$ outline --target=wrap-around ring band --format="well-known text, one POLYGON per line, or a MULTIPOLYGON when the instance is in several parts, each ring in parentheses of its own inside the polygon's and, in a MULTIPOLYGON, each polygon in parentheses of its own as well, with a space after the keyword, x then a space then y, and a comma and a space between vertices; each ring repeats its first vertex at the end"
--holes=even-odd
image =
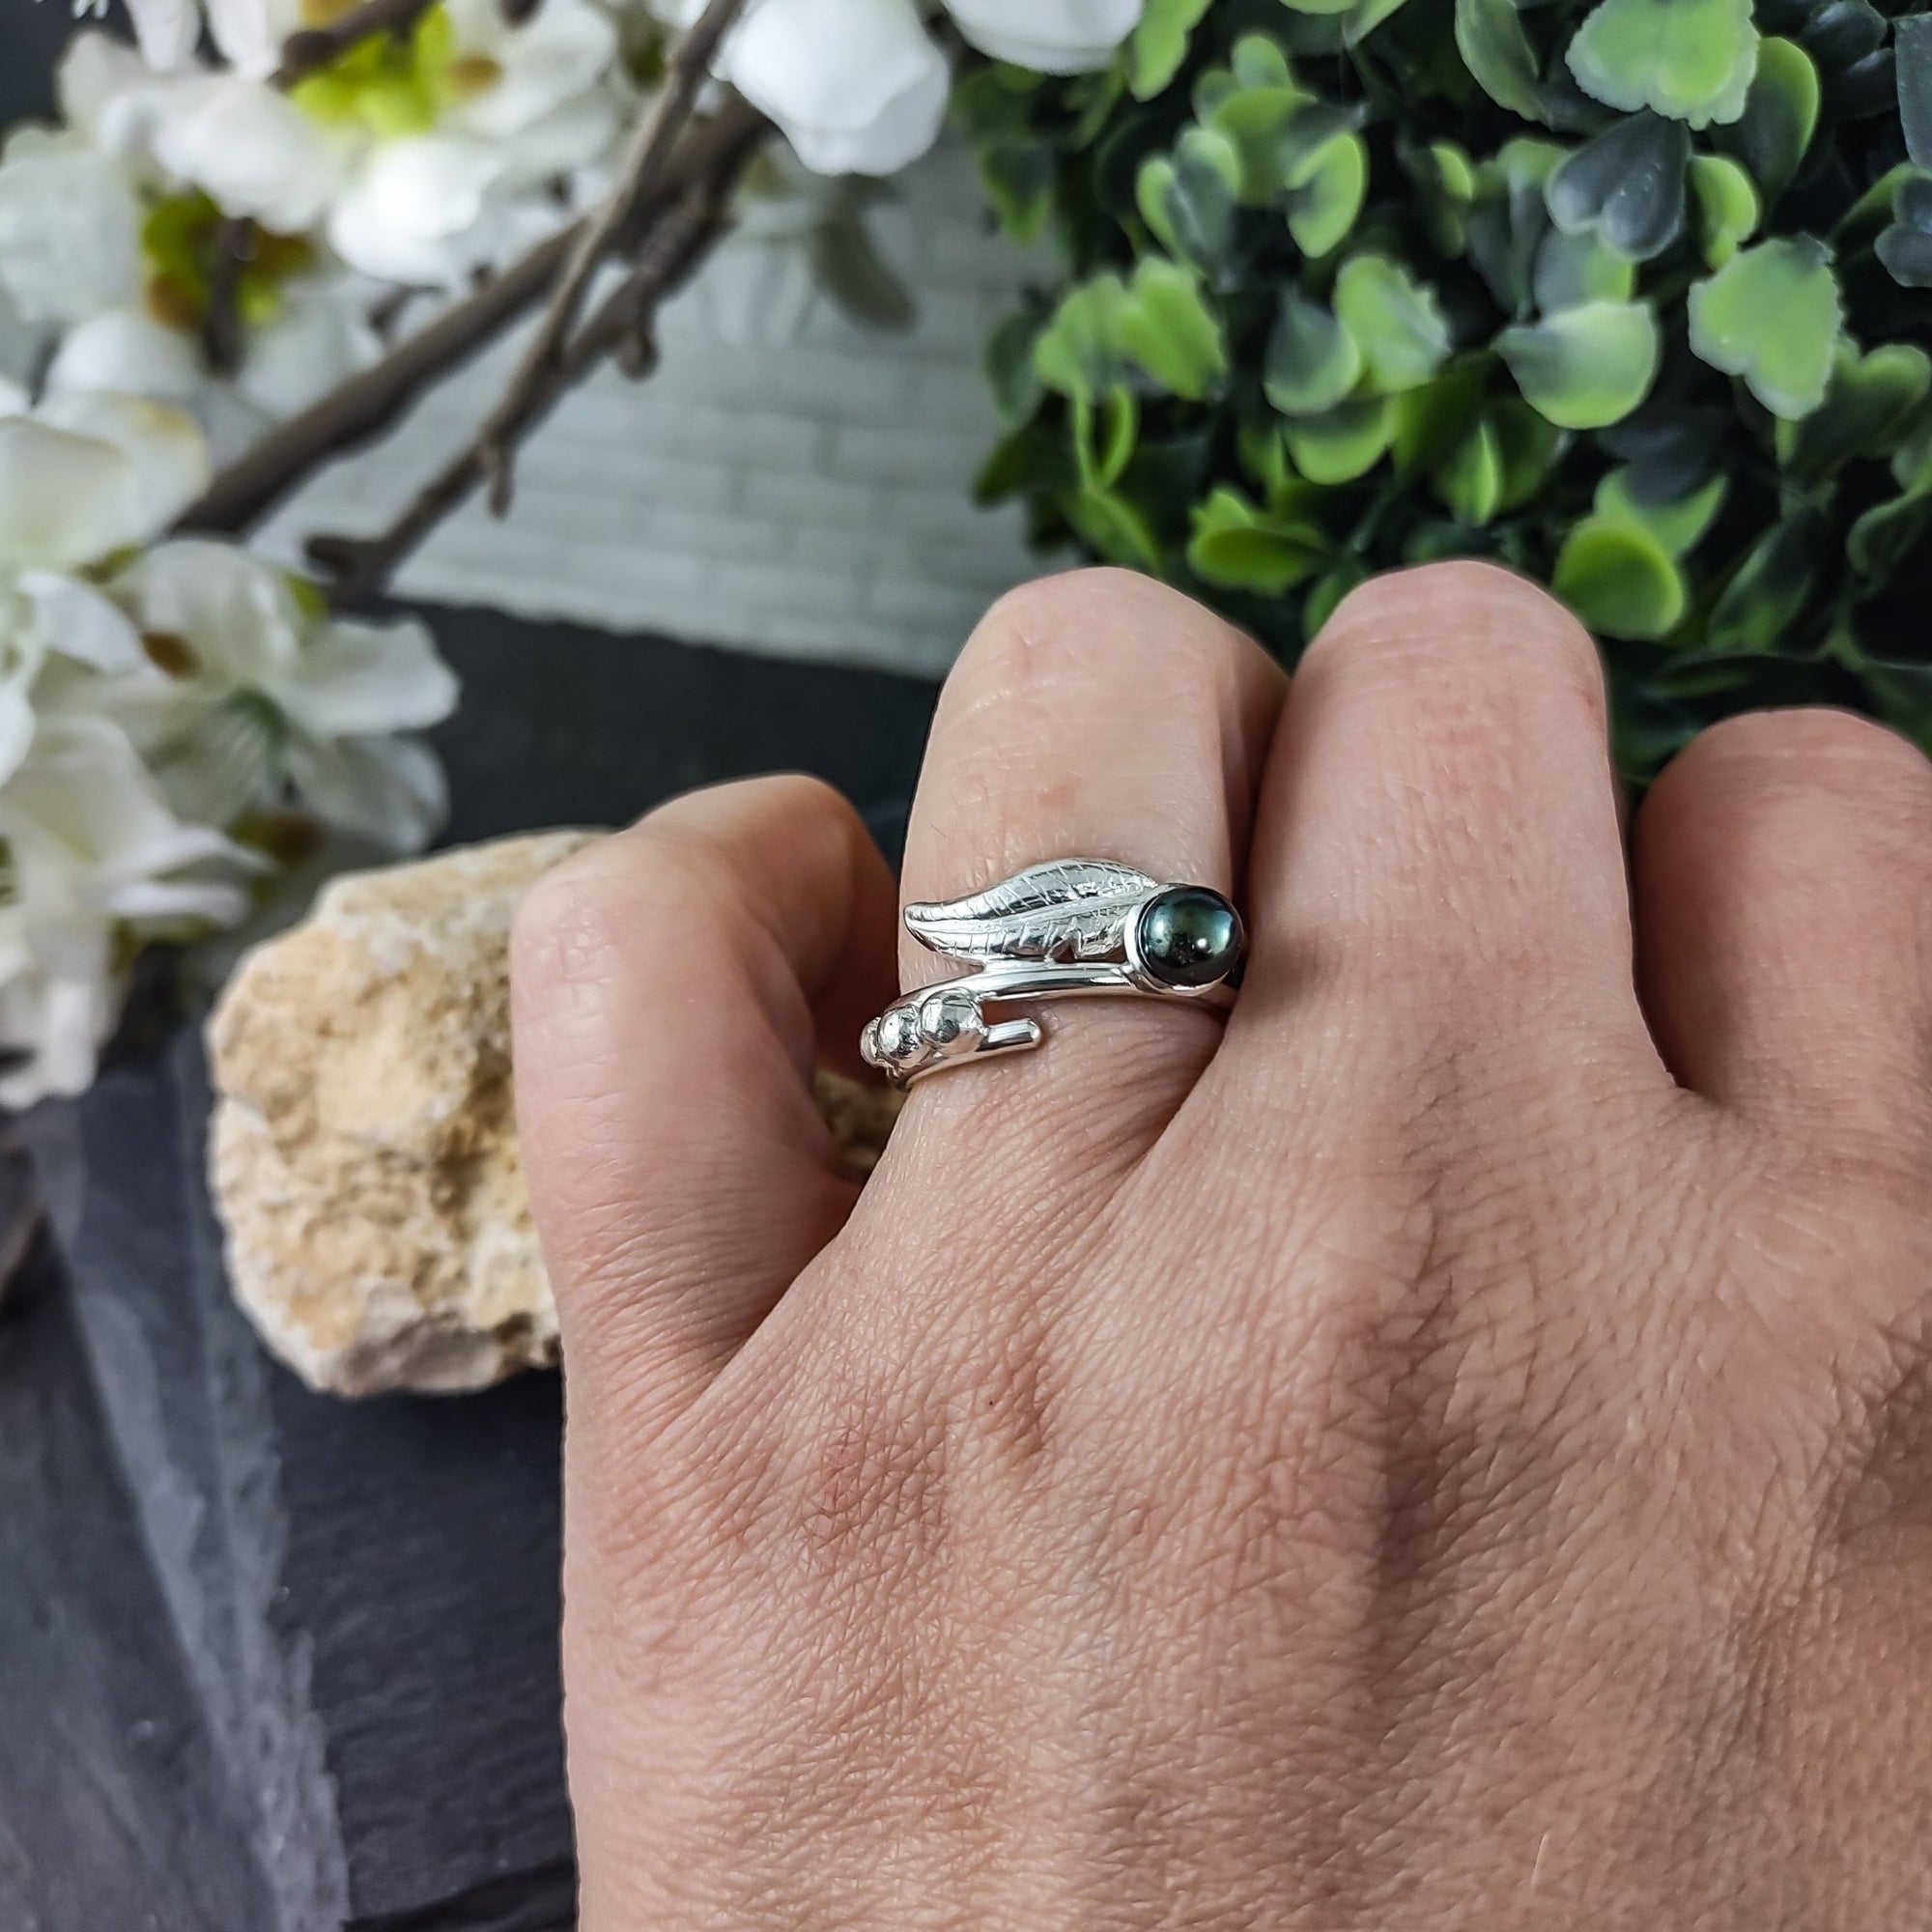
POLYGON ((867 1026, 861 1040, 862 1055, 895 1086, 978 1059, 1036 1048, 1045 1036, 1041 1022, 1032 1017, 991 1019, 987 1007, 1063 997, 1127 996, 1186 1000, 1224 1009, 1232 1005, 1243 961, 1245 937, 1240 918, 1225 896, 1203 886, 1162 883, 1133 867, 1106 861, 1068 858, 1037 866, 958 901, 909 904, 903 923, 922 945, 978 969, 906 994, 867 1026))

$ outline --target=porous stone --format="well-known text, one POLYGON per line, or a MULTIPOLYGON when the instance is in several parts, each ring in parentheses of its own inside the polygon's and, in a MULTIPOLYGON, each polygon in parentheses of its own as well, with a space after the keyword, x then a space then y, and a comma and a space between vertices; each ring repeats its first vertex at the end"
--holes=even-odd
MULTIPOLYGON (((506 961, 510 919, 531 881, 597 835, 561 831, 501 840, 333 881, 304 923, 251 952, 238 970, 208 1026, 216 1100, 211 1132, 211 1172, 235 1294, 270 1350, 314 1387, 346 1395, 472 1390, 557 1358, 557 1320, 529 1211, 512 1097, 506 961)), ((862 1178, 879 1157, 897 1098, 824 1072, 816 1087, 841 1166, 862 1178)))

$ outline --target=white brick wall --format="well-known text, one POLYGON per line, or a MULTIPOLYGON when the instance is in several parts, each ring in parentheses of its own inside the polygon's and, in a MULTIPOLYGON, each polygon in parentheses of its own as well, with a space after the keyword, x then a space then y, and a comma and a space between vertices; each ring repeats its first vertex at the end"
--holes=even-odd
MULTIPOLYGON (((919 298, 920 322, 905 337, 862 332, 820 301, 795 342, 778 349, 731 347, 716 340, 701 289, 686 293, 663 317, 663 364, 648 382, 633 385, 608 370, 568 398, 521 457, 516 506, 502 525, 473 503, 437 533, 399 580, 404 593, 794 655, 923 670, 942 669, 992 597, 1044 565, 1024 547, 1017 512, 977 512, 967 487, 997 433, 978 356, 1031 268, 986 230, 966 156, 946 148, 912 171, 887 225, 919 298)), ((267 544, 292 557, 309 531, 374 529, 471 430, 501 384, 516 346, 508 344, 434 393, 389 440, 320 476, 270 527, 267 544)))

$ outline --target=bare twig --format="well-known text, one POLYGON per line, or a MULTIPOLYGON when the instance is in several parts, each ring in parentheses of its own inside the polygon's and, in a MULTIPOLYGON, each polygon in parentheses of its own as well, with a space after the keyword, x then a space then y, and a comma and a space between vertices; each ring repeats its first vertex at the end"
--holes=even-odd
POLYGON ((485 424, 475 448, 489 484, 493 508, 500 515, 508 508, 511 486, 511 454, 534 411, 546 405, 554 372, 564 360, 593 275, 623 234, 633 226, 641 205, 659 189, 679 137, 694 111, 719 45, 741 12, 746 0, 711 0, 697 20, 670 50, 662 88, 639 126, 620 166, 617 187, 601 213, 578 233, 545 314, 502 399, 485 424))
MULTIPOLYGON (((535 302, 552 284, 584 224, 564 228, 405 339, 379 361, 278 427, 215 477, 208 490, 177 519, 176 530, 236 536, 248 530, 327 462, 379 437, 394 424, 424 391, 483 350, 535 302)), ((634 211, 639 224, 676 204, 693 183, 710 178, 729 160, 732 170, 768 125, 755 111, 735 99, 695 132, 667 168, 657 189, 634 211)))
MULTIPOLYGON (((561 355, 521 407, 506 454, 545 418, 562 396, 607 356, 616 356, 629 375, 643 375, 655 361, 654 322, 661 303, 684 282, 724 228, 729 188, 765 128, 760 120, 748 128, 650 232, 627 276, 573 336, 561 355)), ((350 604, 382 587, 399 564, 491 474, 492 450, 482 433, 426 485, 384 532, 368 539, 318 536, 307 546, 311 562, 335 575, 331 600, 350 604)))
POLYGON ((404 36, 437 0, 365 0, 328 26, 297 31, 283 44, 280 65, 270 78, 270 84, 282 90, 289 90, 316 72, 327 67, 361 42, 384 34, 404 36))

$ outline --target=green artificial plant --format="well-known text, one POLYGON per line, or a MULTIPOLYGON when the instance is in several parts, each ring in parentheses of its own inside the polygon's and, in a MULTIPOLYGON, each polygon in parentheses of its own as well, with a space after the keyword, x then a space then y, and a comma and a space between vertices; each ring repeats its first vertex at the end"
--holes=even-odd
POLYGON ((1002 224, 1023 243, 1053 240, 1068 276, 998 328, 987 362, 1009 431, 980 479, 986 498, 1024 497, 1038 536, 1155 573, 1213 602, 1291 660, 1350 587, 1377 569, 1449 555, 1490 555, 1549 583, 1604 641, 1616 694, 1620 762, 1642 778, 1708 718, 1749 704, 1811 699, 1861 704, 1932 743, 1932 11, 1839 0, 1151 0, 1111 70, 1064 80, 987 64, 962 82, 957 108, 1002 224))

